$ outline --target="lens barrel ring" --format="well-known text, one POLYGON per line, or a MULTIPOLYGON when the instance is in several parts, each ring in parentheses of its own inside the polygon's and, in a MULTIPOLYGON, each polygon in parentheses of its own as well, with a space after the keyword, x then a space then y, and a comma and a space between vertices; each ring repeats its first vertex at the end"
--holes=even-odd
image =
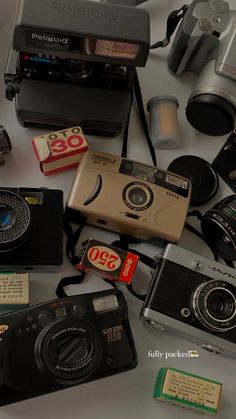
POLYGON ((102 346, 100 337, 94 327, 89 323, 80 319, 69 318, 54 321, 49 324, 40 332, 35 345, 35 356, 37 364, 41 372, 55 381, 60 384, 68 386, 85 381, 97 368, 101 362, 102 354, 102 346))
POLYGON ((220 280, 214 280, 201 284, 195 291, 192 300, 192 307, 195 315, 199 322, 208 329, 216 332, 223 333, 236 327, 236 287, 232 284, 228 282, 220 280))
POLYGON ((127 207, 133 210, 138 211, 142 211, 148 208, 152 205, 154 199, 154 195, 152 189, 146 184, 142 182, 134 181, 136 182, 131 182, 127 184, 123 190, 123 200, 127 207), (132 196, 133 193, 133 198, 132 196))
POLYGON ((220 256, 227 260, 236 260, 236 209, 233 208, 236 202, 236 195, 231 196, 226 198, 215 205, 212 209, 208 210, 202 218, 201 223, 201 227, 203 234, 210 243, 212 243, 217 250, 220 256))
POLYGON ((32 222, 31 217, 31 212, 29 206, 23 197, 16 193, 10 190, 6 189, 0 189, 0 211, 2 214, 0 225, 0 252, 5 251, 11 250, 17 247, 24 242, 28 235, 31 229, 32 222))

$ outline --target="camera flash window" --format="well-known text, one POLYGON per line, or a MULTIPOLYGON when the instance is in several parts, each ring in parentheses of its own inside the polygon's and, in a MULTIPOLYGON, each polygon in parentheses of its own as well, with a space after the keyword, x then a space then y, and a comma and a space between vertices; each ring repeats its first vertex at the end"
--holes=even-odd
POLYGON ((115 310, 119 308, 119 304, 116 295, 108 295, 108 296, 97 298, 94 299, 93 302, 94 309, 96 313, 113 310, 115 310))

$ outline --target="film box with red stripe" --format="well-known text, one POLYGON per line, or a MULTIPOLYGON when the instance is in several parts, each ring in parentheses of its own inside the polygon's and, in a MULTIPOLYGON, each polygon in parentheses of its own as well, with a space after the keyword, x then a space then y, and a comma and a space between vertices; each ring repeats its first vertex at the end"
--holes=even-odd
POLYGON ((82 243, 82 248, 79 255, 79 261, 75 267, 79 270, 97 273, 103 277, 111 280, 126 284, 130 284, 132 280, 139 258, 138 256, 133 253, 115 247, 91 238, 82 243))
POLYGON ((44 175, 51 175, 72 168, 77 167, 84 153, 88 150, 88 145, 81 128, 82 127, 77 126, 66 129, 36 137, 33 140, 33 149, 40 164, 40 168, 44 175))

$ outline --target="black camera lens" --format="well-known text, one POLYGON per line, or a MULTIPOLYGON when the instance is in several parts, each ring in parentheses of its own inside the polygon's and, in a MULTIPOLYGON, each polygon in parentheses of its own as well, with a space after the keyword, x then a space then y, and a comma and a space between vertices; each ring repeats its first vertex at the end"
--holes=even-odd
POLYGON ((192 302, 193 310, 197 318, 207 329, 219 332, 224 332, 233 328, 236 327, 236 289, 232 283, 220 280, 214 280, 201 284, 194 293, 192 302))
POLYGON ((92 75, 93 69, 92 64, 86 61, 76 60, 69 59, 71 60, 66 60, 65 64, 63 68, 64 75, 71 79, 80 80, 86 79, 92 75))
POLYGON ((144 205, 148 199, 147 194, 143 189, 139 188, 133 188, 135 189, 131 189, 128 193, 128 197, 129 199, 135 206, 140 205, 144 205))
POLYGON ((235 299, 233 295, 227 290, 223 289, 215 289, 209 293, 206 300, 206 307, 209 313, 213 318, 221 320, 226 320, 227 322, 229 318, 234 314, 235 310, 235 299))
POLYGON ((224 258, 228 260, 236 260, 236 195, 232 195, 224 199, 218 203, 210 210, 206 212, 201 221, 201 225, 202 231, 208 242, 212 244, 217 250, 220 255, 224 258))
POLYGON ((5 189, 7 190, 0 190, 0 252, 13 249, 21 245, 28 236, 31 226, 31 216, 29 207, 26 201, 19 195, 12 191, 5 189))
POLYGON ((128 184, 127 184, 123 191, 123 199, 125 203, 129 208, 134 210, 139 211, 143 210, 149 207, 152 203, 154 198, 153 193, 150 187, 144 183, 140 182, 132 182, 128 184))
POLYGON ((97 368, 101 361, 102 351, 102 347, 98 333, 91 325, 84 321, 80 320, 76 320, 71 318, 53 322, 41 331, 36 342, 35 351, 36 361, 43 374, 48 376, 57 382, 66 386, 79 383, 87 379, 97 368))

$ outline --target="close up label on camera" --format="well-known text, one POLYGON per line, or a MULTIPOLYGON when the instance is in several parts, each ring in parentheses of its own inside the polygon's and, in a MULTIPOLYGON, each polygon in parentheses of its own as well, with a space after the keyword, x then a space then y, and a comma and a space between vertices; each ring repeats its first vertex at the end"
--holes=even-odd
POLYGON ((29 31, 25 31, 26 41, 26 43, 31 45, 59 50, 69 50, 70 45, 71 41, 70 38, 61 34, 56 34, 27 30, 29 31))
POLYGON ((103 335, 106 336, 108 344, 109 343, 111 343, 120 341, 122 339, 122 335, 123 327, 122 325, 117 325, 119 326, 115 326, 105 329, 103 329, 103 335))

